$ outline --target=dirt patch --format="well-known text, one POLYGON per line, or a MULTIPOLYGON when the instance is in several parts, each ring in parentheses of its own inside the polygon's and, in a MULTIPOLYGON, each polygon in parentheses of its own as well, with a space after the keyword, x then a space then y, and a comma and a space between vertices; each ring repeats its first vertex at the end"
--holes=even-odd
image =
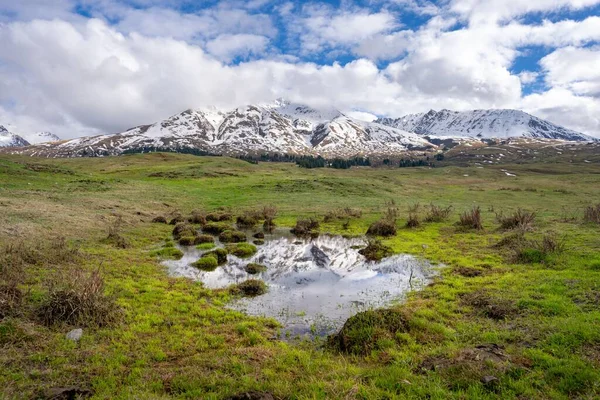
POLYGON ((496 320, 502 320, 518 315, 518 309, 512 300, 506 299, 491 294, 486 290, 482 289, 474 292, 466 293, 461 295, 461 304, 472 308, 475 314, 496 320))
POLYGON ((453 270, 454 273, 460 275, 464 277, 477 277, 482 275, 483 271, 482 270, 470 267, 458 267, 453 270))

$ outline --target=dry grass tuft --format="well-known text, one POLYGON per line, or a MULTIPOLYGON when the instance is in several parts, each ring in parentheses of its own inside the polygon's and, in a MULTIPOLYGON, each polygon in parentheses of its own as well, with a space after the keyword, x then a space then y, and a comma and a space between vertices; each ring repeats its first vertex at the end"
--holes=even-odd
POLYGON ((501 212, 496 214, 496 219, 500 225, 500 228, 504 230, 509 230, 518 229, 524 231, 528 231, 533 229, 533 224, 535 220, 536 216, 535 212, 530 212, 519 209, 511 214, 506 216, 501 212))
POLYGON ((109 225, 108 230, 108 235, 105 240, 106 242, 114 245, 115 247, 125 249, 131 246, 130 245, 126 238, 123 237, 121 233, 123 222, 122 216, 117 216, 113 223, 109 225))
POLYGON ((73 270, 51 281, 48 291, 37 310, 37 317, 43 325, 51 326, 62 323, 74 326, 93 327, 102 327, 114 325, 121 317, 121 311, 112 297, 108 296, 104 293, 104 280, 98 270, 88 274, 80 270, 73 270))
POLYGON ((347 220, 351 218, 362 218, 362 211, 359 209, 355 209, 347 207, 327 212, 324 217, 323 222, 327 223, 332 222, 339 220, 347 220))
POLYGON ((452 206, 444 207, 437 206, 433 204, 430 204, 426 215, 424 221, 427 222, 442 222, 446 221, 449 217, 452 211, 452 206))
POLYGON ((584 211, 584 221, 590 223, 595 223, 600 224, 600 202, 599 204, 586 207, 584 211))
POLYGON ((388 237, 396 235, 397 231, 396 224, 395 220, 391 220, 384 218, 375 222, 370 225, 367 231, 367 235, 388 237))
POLYGON ((478 205, 470 210, 465 212, 460 215, 460 219, 458 223, 459 226, 469 229, 482 230, 483 228, 481 213, 481 209, 478 205))

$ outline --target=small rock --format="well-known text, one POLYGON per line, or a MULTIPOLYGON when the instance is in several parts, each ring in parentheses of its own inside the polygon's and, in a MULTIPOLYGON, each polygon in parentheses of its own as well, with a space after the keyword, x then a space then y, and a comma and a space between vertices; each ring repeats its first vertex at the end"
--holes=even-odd
POLYGON ((494 376, 483 376, 485 377, 481 378, 481 382, 485 385, 492 385, 498 382, 498 378, 497 378, 494 376))
POLYGON ((72 330, 66 334, 66 339, 70 340, 74 342, 79 342, 83 334, 83 330, 81 328, 77 328, 72 330))

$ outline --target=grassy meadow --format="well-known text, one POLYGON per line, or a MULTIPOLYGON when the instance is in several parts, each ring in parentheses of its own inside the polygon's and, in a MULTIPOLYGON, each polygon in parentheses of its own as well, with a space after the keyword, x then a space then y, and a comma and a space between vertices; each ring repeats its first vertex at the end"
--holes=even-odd
POLYGON ((49 390, 73 386, 93 399, 227 399, 246 392, 281 399, 587 399, 600 398, 600 224, 584 220, 585 209, 600 203, 600 164, 539 163, 478 167, 404 168, 301 169, 290 163, 251 163, 224 157, 203 157, 158 153, 105 158, 47 159, 0 155, 0 399, 48 398, 49 390), (444 266, 435 282, 384 312, 356 318, 344 337, 355 346, 348 352, 327 338, 292 342, 277 340, 277 321, 250 317, 225 307, 236 292, 204 289, 201 283, 170 277, 160 263, 160 252, 172 239, 173 225, 152 223, 153 218, 221 210, 237 215, 266 206, 277 207, 276 225, 292 228, 298 218, 318 218, 321 233, 360 235, 392 208, 396 214, 397 235, 380 239, 396 253, 410 253, 444 266), (76 321, 52 317, 62 296, 82 287, 101 292, 94 309, 76 321), (496 215, 508 218, 520 208, 536 215, 521 229, 501 229, 496 215), (480 207, 483 230, 456 225, 460 215, 480 207), (426 222, 429 204, 453 209, 441 222, 426 222), (359 209, 360 216, 323 221, 324 215, 346 208, 359 209), (66 332, 81 326, 85 333, 78 344, 65 338, 66 332), (410 209, 418 221, 416 228, 405 227, 410 209))

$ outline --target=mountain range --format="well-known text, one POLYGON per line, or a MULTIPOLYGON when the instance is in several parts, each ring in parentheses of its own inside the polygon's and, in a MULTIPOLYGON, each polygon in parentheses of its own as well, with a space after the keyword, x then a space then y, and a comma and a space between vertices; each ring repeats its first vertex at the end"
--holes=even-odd
POLYGON ((11 132, 4 126, 0 125, 0 147, 18 147, 29 146, 33 144, 39 144, 41 143, 58 141, 61 139, 57 136, 49 132, 40 132, 28 135, 27 139, 17 134, 11 132))
MULTIPOLYGON (((410 115, 395 119, 383 118, 370 122, 355 119, 333 108, 314 108, 281 100, 269 104, 249 105, 231 110, 221 110, 214 108, 190 109, 153 124, 135 127, 121 133, 79 138, 60 142, 47 143, 12 150, 16 153, 51 157, 99 156, 154 150, 170 150, 193 149, 212 154, 235 155, 247 155, 267 153, 298 155, 321 155, 327 157, 347 157, 357 155, 391 155, 437 148, 432 138, 500 138, 519 137, 576 141, 593 141, 593 138, 551 123, 517 110, 480 110, 464 112, 455 112, 446 110, 410 115)), ((14 142, 18 146, 27 145, 20 142, 14 142)))

